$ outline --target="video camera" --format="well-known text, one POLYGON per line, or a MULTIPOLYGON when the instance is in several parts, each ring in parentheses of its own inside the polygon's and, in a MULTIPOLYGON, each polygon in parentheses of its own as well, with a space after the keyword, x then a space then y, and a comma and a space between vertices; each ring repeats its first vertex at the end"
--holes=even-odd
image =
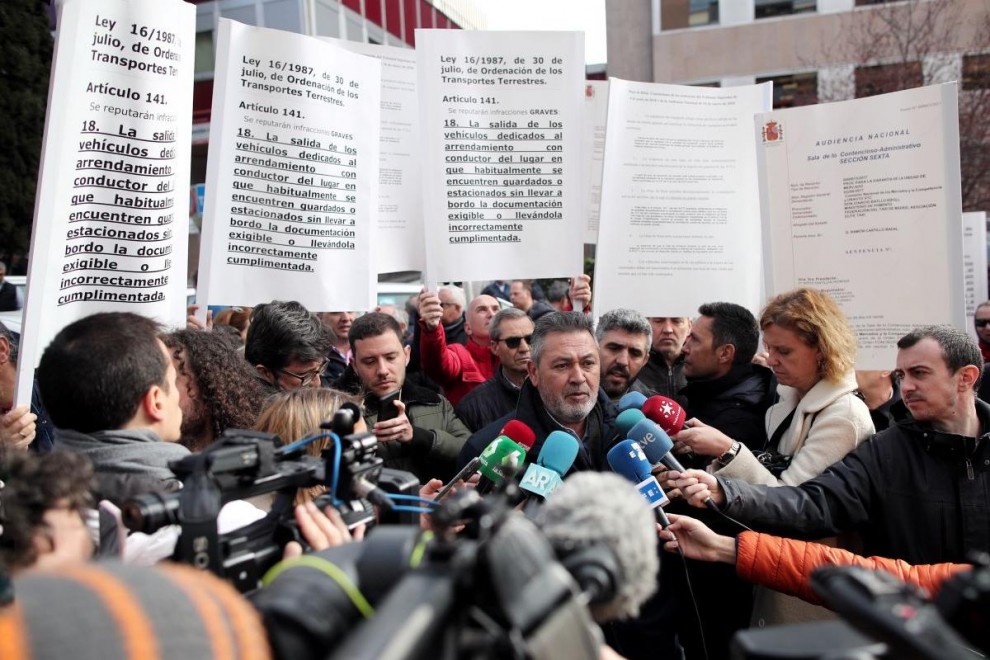
POLYGON ((358 407, 348 404, 338 410, 332 421, 321 425, 324 431, 283 447, 276 435, 246 430, 228 430, 208 449, 169 464, 184 486, 177 493, 150 493, 132 499, 123 506, 123 520, 128 529, 151 534, 166 525, 179 525, 182 531, 172 559, 227 577, 242 593, 258 588, 262 574, 281 559, 284 546, 293 540, 307 547, 294 520, 293 503, 297 489, 324 485, 329 491, 315 501, 318 507, 333 503, 349 528, 375 524, 377 505, 381 522, 418 523, 418 514, 395 507, 389 494, 411 497, 418 493, 419 480, 410 473, 386 468, 376 453, 377 441, 371 433, 354 433, 354 425, 361 416, 358 407), (224 503, 270 493, 277 493, 270 513, 256 522, 222 535, 218 533, 217 518, 224 503), (305 446, 323 438, 333 442, 318 458, 305 455, 305 446))
POLYGON ((899 580, 888 573, 854 566, 829 566, 817 569, 811 576, 811 585, 829 606, 843 617, 843 621, 783 626, 737 633, 733 646, 733 657, 738 660, 764 658, 793 659, 855 658, 859 659, 906 658, 917 660, 967 660, 986 657, 990 644, 990 556, 982 554, 974 558, 975 568, 955 575, 943 584, 935 601, 930 600, 920 589, 899 580))
POLYGON ((433 514, 434 532, 424 532, 408 527, 378 527, 361 543, 347 544, 281 563, 265 578, 265 586, 250 597, 262 614, 276 657, 298 660, 337 658, 356 660, 386 657, 411 660, 422 658, 570 658, 584 660, 598 658, 601 636, 588 611, 587 602, 614 597, 619 572, 608 552, 575 553, 565 568, 536 524, 512 509, 519 496, 517 485, 509 479, 497 492, 485 498, 470 489, 445 500, 433 514), (465 526, 455 536, 454 524, 465 526))

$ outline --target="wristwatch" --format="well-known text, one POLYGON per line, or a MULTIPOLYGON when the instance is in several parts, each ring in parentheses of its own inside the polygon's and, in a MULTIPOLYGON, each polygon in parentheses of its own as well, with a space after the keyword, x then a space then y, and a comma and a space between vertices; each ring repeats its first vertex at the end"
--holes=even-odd
POLYGON ((719 456, 716 460, 720 467, 726 467, 737 455, 741 448, 741 443, 737 441, 733 441, 728 450, 719 456))

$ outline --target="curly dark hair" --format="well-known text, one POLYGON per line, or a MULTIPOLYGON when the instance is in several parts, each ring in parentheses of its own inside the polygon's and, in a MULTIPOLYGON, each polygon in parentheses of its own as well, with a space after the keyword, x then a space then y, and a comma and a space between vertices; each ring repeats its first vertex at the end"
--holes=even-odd
POLYGON ((228 428, 251 429, 267 397, 267 392, 251 367, 244 359, 233 342, 225 334, 196 330, 178 330, 162 337, 172 356, 180 379, 184 375, 188 380, 186 391, 198 411, 184 411, 180 442, 194 452, 202 450, 228 428))
POLYGON ((39 557, 33 539, 45 528, 44 515, 48 510, 58 508, 83 509, 92 506, 93 468, 89 459, 81 454, 58 450, 45 455, 9 450, 0 453, 0 479, 4 484, 0 491, 0 570, 8 573, 31 566, 39 557))

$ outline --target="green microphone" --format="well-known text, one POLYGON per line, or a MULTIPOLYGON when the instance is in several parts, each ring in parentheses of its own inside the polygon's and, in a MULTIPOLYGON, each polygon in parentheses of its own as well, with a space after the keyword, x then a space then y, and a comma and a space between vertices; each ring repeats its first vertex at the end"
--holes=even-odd
POLYGON ((479 470, 482 476, 476 489, 478 493, 483 495, 489 493, 509 475, 516 473, 525 463, 526 449, 506 436, 502 435, 493 440, 480 455, 481 463, 479 470))

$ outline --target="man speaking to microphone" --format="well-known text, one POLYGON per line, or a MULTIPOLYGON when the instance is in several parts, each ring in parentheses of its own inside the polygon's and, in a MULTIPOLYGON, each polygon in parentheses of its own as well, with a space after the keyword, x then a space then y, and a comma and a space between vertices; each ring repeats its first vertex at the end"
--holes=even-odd
POLYGON ((574 436, 581 444, 572 470, 608 470, 605 458, 615 418, 615 410, 599 387, 600 379, 600 363, 599 350, 589 318, 580 312, 556 312, 543 316, 536 322, 532 342, 528 378, 521 388, 516 410, 481 429, 470 437, 459 455, 458 468, 480 453, 497 435, 508 419, 516 419, 530 426, 536 434, 536 441, 529 453, 533 457, 539 455, 546 437, 553 431, 562 431, 574 436))

